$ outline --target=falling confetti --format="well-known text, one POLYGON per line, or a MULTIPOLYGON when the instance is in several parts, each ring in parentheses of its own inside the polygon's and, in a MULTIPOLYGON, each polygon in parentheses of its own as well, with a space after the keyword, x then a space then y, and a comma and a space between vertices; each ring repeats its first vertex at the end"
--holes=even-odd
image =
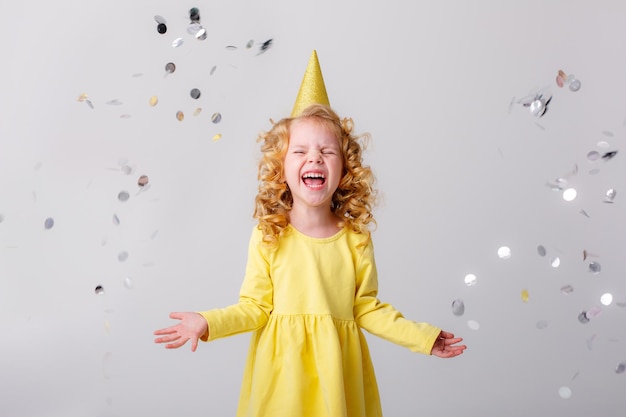
POLYGON ((174 63, 170 62, 165 65, 166 76, 168 74, 174 73, 176 69, 176 65, 174 63))
POLYGON ((615 371, 616 374, 621 374, 625 372, 626 370, 626 361, 622 362, 621 362, 616 366, 615 371))
POLYGON ((468 286, 472 286, 476 285, 477 278, 476 275, 472 274, 467 274, 464 279, 465 284, 468 286))
POLYGON ((202 112, 202 108, 199 107, 195 109, 193 113, 193 116, 197 116, 202 112))
POLYGON ((615 190, 611 188, 612 189, 607 190, 605 194, 605 198, 604 202, 607 203, 613 203, 616 195, 616 191, 615 190))
POLYGON ((612 304, 613 300, 613 295, 610 293, 604 293, 600 298, 601 303, 605 306, 608 306, 612 304))
POLYGON ((543 257, 546 256, 547 251, 546 250, 544 246, 540 245, 537 247, 537 251, 539 255, 539 256, 543 257))
POLYGON ((176 38, 173 42, 172 40, 172 46, 173 48, 177 48, 183 45, 184 41, 184 39, 179 37, 180 38, 176 38))
POLYGON ((103 286, 99 285, 95 287, 95 294, 98 295, 104 295, 105 292, 103 286))
POLYGON ((222 117, 220 113, 218 112, 214 113, 213 114, 211 117, 211 121, 215 124, 219 123, 221 121, 222 117))
POLYGON ((480 325, 477 321, 473 320, 469 320, 467 323, 469 328, 473 330, 479 330, 480 326, 480 325))
POLYGON ((609 151, 611 152, 607 152, 602 155, 602 159, 607 160, 609 160, 616 156, 616 154, 619 152, 617 151, 609 151))
POLYGON ((157 96, 151 96, 149 100, 149 105, 153 107, 157 105, 159 101, 157 96))
POLYGON ((178 111, 176 114, 176 117, 178 121, 183 121, 184 119, 184 113, 182 111, 178 111))
POLYGON ((499 248, 497 252, 499 258, 502 259, 510 259, 511 255, 511 250, 510 248, 506 246, 503 246, 499 248))
POLYGON ((126 277, 124 280, 124 286, 128 289, 132 289, 134 285, 133 279, 130 277, 126 277))
POLYGON ((122 251, 118 253, 118 260, 121 262, 125 262, 128 258, 129 255, 127 251, 122 251))
POLYGON ((558 268, 560 266, 560 262, 561 262, 559 257, 553 257, 550 261, 550 265, 554 268, 558 268))
POLYGON ((566 386, 563 386, 559 388, 558 391, 559 396, 563 399, 567 399, 571 398, 572 394, 572 392, 570 388, 566 386))
POLYGON ((126 191, 120 191, 122 192, 118 193, 118 200, 122 202, 125 202, 129 200, 130 196, 130 194, 126 191))
POLYGON ((195 88, 193 88, 190 92, 190 96, 194 99, 198 99, 201 95, 201 91, 199 89, 195 88))
POLYGON ((574 291, 574 287, 571 285, 564 285, 566 286, 562 286, 560 290, 562 294, 563 294, 567 295, 572 293, 574 291))
POLYGON ((601 264, 598 262, 593 261, 589 263, 588 268, 589 272, 595 275, 599 274, 601 271, 601 264))
POLYGON ((565 201, 570 202, 574 200, 577 196, 577 192, 576 189, 572 188, 567 188, 569 189, 564 190, 562 196, 565 201))
POLYGON ((55 223, 53 218, 46 218, 44 222, 44 228, 47 230, 49 230, 53 228, 54 224, 55 223))
POLYGON ((529 300, 529 294, 528 290, 524 289, 521 292, 521 298, 524 303, 527 303, 529 300))
POLYGON ((222 135, 223 134, 219 133, 215 135, 214 135, 212 139, 215 143, 215 141, 219 141, 222 137, 222 135))
POLYGON ((585 324, 589 322, 590 320, 588 316, 586 311, 583 311, 579 313, 578 317, 578 321, 583 324, 585 324))
POLYGON ((193 9, 192 7, 189 11, 190 20, 193 22, 199 23, 200 21, 200 16, 199 9, 195 7, 193 9))
POLYGON ((537 320, 536 327, 537 329, 542 330, 548 327, 548 322, 545 320, 539 320, 538 322, 537 320))
POLYGON ((269 39, 267 40, 261 44, 259 53, 257 54, 261 54, 267 51, 273 44, 273 39, 269 39))
POLYGON ((463 300, 461 299, 457 299, 452 302, 452 311, 455 316, 461 316, 463 315, 465 310, 465 306, 463 300))
POLYGON ((144 187, 145 186, 149 183, 149 179, 147 175, 141 175, 138 180, 138 184, 140 187, 144 187))
POLYGON ((120 225, 120 220, 118 216, 116 215, 118 214, 114 214, 112 219, 113 223, 113 224, 117 226, 120 225))

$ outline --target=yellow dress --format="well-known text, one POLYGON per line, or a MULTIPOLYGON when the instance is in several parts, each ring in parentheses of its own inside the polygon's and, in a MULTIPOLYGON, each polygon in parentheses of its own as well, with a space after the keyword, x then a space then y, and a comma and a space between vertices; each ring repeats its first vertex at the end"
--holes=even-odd
POLYGON ((311 238, 289 226, 280 240, 279 246, 274 252, 261 245, 262 233, 255 226, 250 241, 247 267, 238 303, 224 308, 201 312, 208 322, 209 332, 202 339, 208 341, 248 331, 253 331, 243 379, 237 417, 378 417, 382 415, 377 384, 365 337, 361 329, 420 353, 429 354, 441 329, 425 323, 417 323, 406 319, 390 305, 379 301, 377 297, 378 283, 372 243, 357 247, 366 237, 345 228, 329 238, 311 238))

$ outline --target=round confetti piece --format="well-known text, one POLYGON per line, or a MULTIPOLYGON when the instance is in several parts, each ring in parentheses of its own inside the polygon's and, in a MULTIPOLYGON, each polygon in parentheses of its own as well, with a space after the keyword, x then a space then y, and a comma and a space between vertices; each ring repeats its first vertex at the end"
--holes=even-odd
POLYGON ((469 320, 467 323, 469 328, 473 330, 479 330, 480 326, 480 325, 477 321, 473 320, 469 320))
POLYGON ((197 116, 202 112, 202 108, 200 107, 199 107, 195 109, 193 113, 193 116, 197 116))
POLYGON ((511 250, 509 247, 503 246, 499 248, 497 252, 499 258, 502 259, 510 259, 511 255, 511 250))
POLYGON ((165 34, 167 32, 167 28, 166 24, 162 23, 159 23, 157 26, 157 32, 160 34, 165 34))
POLYGON ((532 101, 529 107, 531 114, 535 116, 539 116, 543 115, 544 112, 545 114, 546 104, 546 100, 542 98, 532 101))
POLYGON ((201 95, 200 89, 194 88, 190 91, 190 96, 194 99, 198 99, 201 95))
POLYGON ((621 374, 625 372, 626 370, 626 361, 622 362, 621 362, 616 366, 615 371, 616 374, 621 374))
POLYGON ((183 45, 184 41, 184 39, 182 38, 177 38, 173 41, 172 42, 172 46, 173 48, 177 48, 183 45))
POLYGON ((193 22, 199 22, 200 20, 200 18, 199 9, 195 7, 189 10, 190 20, 193 22))
POLYGON ((176 68, 176 66, 174 63, 170 62, 165 65, 165 69, 166 73, 171 73, 175 72, 176 68))
POLYGON ((95 294, 98 295, 104 295, 105 293, 103 286, 99 285, 95 287, 95 294))
POLYGON ((573 188, 569 188, 565 190, 564 189, 562 197, 565 201, 569 202, 573 201, 576 197, 577 195, 577 191, 573 188))
POLYGON ((4 217, 1 213, 0 215, 0 222, 1 224, 4 220, 4 217))
POLYGON ((127 251, 122 251, 118 253, 118 259, 120 262, 124 262, 128 259, 128 255, 129 256, 127 251))
POLYGON ((122 192, 118 193, 118 200, 122 202, 126 202, 130 198, 130 194, 126 191, 120 191, 122 192))
POLYGON ((254 45, 254 41, 253 40, 249 40, 246 45, 246 48, 249 49, 254 45))
POLYGON ((579 91, 581 87, 581 83, 579 80, 575 79, 571 81, 569 85, 569 89, 573 92, 575 92, 579 91))
POLYGON ((155 15, 154 18, 157 23, 165 23, 163 24, 167 23, 165 19, 164 17, 163 19, 163 17, 159 15, 155 15))
POLYGON ((455 316, 461 316, 463 315, 465 310, 465 306, 463 300, 461 299, 457 299, 452 302, 452 311, 455 316))
POLYGON ((559 396, 563 399, 567 399, 571 398, 572 394, 572 392, 570 388, 566 386, 563 386, 559 388, 558 391, 559 396))
POLYGON ((560 290, 562 294, 566 295, 571 294, 574 290, 573 286, 571 285, 564 285, 566 286, 562 286, 560 290))
POLYGON ((590 161, 595 161, 599 159, 600 157, 600 153, 596 151, 591 151, 587 153, 587 159, 590 161))
POLYGON ((212 139, 213 141, 217 141, 221 139, 222 138, 222 134, 221 133, 217 133, 219 134, 214 135, 212 139))
POLYGON ((472 274, 467 274, 464 279, 465 284, 468 286, 472 286, 476 285, 477 278, 476 275, 472 274))
POLYGON ((610 189, 606 191, 605 196, 605 201, 611 203, 612 203, 615 198, 616 194, 616 192, 614 189, 610 189))
POLYGON ((190 35, 195 36, 199 31, 203 29, 201 25, 199 23, 195 23, 193 22, 187 27, 187 31, 190 35))
POLYGON ((547 252, 544 246, 540 245, 537 247, 537 251, 539 255, 539 256, 543 257, 545 256, 547 252))
POLYGON ((521 291, 521 298, 524 303, 527 303, 529 300, 529 294, 528 290, 525 289, 521 291))
POLYGON ((588 268, 589 272, 593 273, 595 275, 599 274, 601 271, 601 264, 598 262, 593 261, 589 263, 588 268))
POLYGON ((211 121, 215 124, 219 123, 221 121, 222 117, 220 113, 218 112, 214 113, 213 113, 211 117, 211 121))
POLYGON ((153 107, 157 105, 159 101, 158 97, 156 96, 151 96, 149 100, 149 105, 153 107))
POLYGON ((77 101, 82 102, 84 102, 88 97, 86 93, 83 93, 78 96, 77 101))
POLYGON ((176 114, 176 116, 177 120, 182 121, 184 120, 184 113, 182 111, 178 111, 176 114))
POLYGON ((149 181, 149 179, 147 175, 141 175, 138 180, 138 185, 141 187, 143 187, 147 185, 149 181))
POLYGON ((604 293, 600 298, 601 303, 605 306, 608 306, 612 304, 613 300, 613 295, 610 293, 604 293))
POLYGON ((50 230, 54 225, 54 219, 52 218, 46 218, 44 222, 44 227, 46 230, 50 230))
POLYGON ((560 258, 558 257, 553 257, 550 262, 551 266, 554 268, 558 268, 560 265, 560 258))

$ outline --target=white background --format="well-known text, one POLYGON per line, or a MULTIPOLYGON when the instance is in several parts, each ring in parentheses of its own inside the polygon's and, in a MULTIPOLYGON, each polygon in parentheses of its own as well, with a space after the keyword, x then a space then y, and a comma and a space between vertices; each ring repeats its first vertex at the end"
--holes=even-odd
POLYGON ((0 415, 8 417, 89 416, 234 416, 249 334, 200 345, 199 351, 168 351, 153 343, 152 330, 169 325, 168 312, 218 308, 236 302, 244 268, 256 188, 257 134, 291 111, 311 51, 317 50, 332 105, 342 116, 353 117, 357 131, 373 135, 365 157, 376 173, 381 194, 374 239, 380 276, 380 296, 412 319, 430 322, 464 337, 469 349, 453 361, 418 355, 368 334, 386 416, 622 416, 625 406, 626 374, 615 370, 626 358, 624 159, 626 4, 620 1, 347 1, 46 1, 2 2, 0 6, 0 331, 0 415), (546 115, 536 118, 518 100, 545 87, 553 97, 546 115), (191 7, 197 7, 208 38, 199 41, 187 32, 191 7), (582 81, 578 93, 555 85, 559 68, 582 81), (575 201, 565 202, 560 191, 547 186, 559 178, 579 192, 575 201), (584 325, 577 320, 580 312, 596 308, 602 312, 584 325), (589 161, 587 153, 617 151, 614 159, 589 161), (450 306, 456 298, 465 301, 465 315, 455 317, 450 306), (168 33, 157 34, 155 15, 167 20, 168 33), (608 292, 615 296, 612 305, 602 306, 599 296, 608 292), (511 248, 510 260, 496 256, 500 246, 511 248), (148 175, 149 188, 137 186, 139 175, 148 175), (601 264, 601 273, 589 273, 590 261, 601 264), (604 201, 610 188, 618 192, 612 204, 604 201), (463 278, 472 272, 477 284, 467 287, 463 278), (197 101, 189 97, 192 87, 202 91, 197 101), (176 63, 176 72, 166 75, 166 63, 176 63), (271 38, 272 46, 262 54, 259 46, 271 38), (117 199, 121 190, 131 194, 127 202, 117 199), (43 227, 47 217, 55 220, 52 229, 43 227), (218 124, 210 120, 216 111, 223 116, 218 124), (77 100, 84 92, 93 106, 77 100), (171 42, 180 37, 185 42, 175 49, 171 42))

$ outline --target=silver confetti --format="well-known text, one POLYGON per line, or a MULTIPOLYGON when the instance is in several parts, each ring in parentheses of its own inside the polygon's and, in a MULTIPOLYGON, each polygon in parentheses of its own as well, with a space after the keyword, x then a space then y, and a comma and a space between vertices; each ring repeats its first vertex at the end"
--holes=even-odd
POLYGON ((465 308, 464 303, 462 299, 457 299, 452 302, 452 311, 455 316, 461 316, 464 314, 465 308))

